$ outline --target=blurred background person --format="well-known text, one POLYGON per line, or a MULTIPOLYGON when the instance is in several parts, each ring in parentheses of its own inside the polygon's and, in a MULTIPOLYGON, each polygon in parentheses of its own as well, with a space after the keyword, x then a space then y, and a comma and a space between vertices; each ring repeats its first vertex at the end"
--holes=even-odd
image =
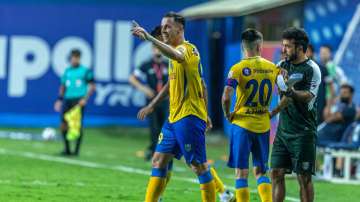
POLYGON ((64 114, 76 106, 80 104, 81 108, 81 116, 83 120, 84 108, 86 105, 88 100, 95 90, 95 85, 93 73, 89 68, 84 66, 80 64, 81 53, 79 50, 75 49, 71 51, 70 60, 71 65, 67 67, 64 73, 61 78, 61 83, 59 91, 59 96, 56 102, 54 107, 56 112, 61 112, 61 125, 60 127, 63 138, 64 144, 64 150, 60 153, 65 156, 72 155, 79 155, 80 147, 82 141, 83 135, 83 124, 81 124, 80 132, 80 136, 76 140, 76 144, 74 152, 71 151, 70 146, 70 142, 67 136, 68 128, 68 124, 65 120, 64 114))
MULTIPOLYGON (((142 92, 146 95, 148 104, 154 96, 155 97, 158 92, 159 93, 162 88, 167 82, 167 78, 168 74, 167 67, 168 64, 164 58, 159 50, 153 45, 152 48, 152 57, 147 61, 142 64, 139 68, 135 69, 133 73, 129 78, 129 83, 142 92)), ((154 152, 162 126, 165 121, 167 117, 168 101, 166 100, 160 104, 156 106, 154 112, 149 115, 150 140, 150 144, 147 149, 145 153, 145 160, 150 160, 154 152)), ((160 40, 162 40, 161 33, 161 26, 157 26, 151 33, 151 35, 160 40)))
POLYGON ((351 85, 343 84, 340 89, 340 97, 337 99, 336 103, 327 105, 324 111, 324 123, 319 126, 318 135, 318 146, 325 147, 332 143, 336 143, 340 141, 346 128, 355 120, 356 116, 356 106, 353 101, 354 89, 351 85))
POLYGON ((331 102, 335 97, 335 91, 332 77, 330 76, 326 67, 320 63, 315 60, 315 51, 313 45, 309 44, 306 53, 307 57, 311 59, 318 64, 319 67, 321 72, 321 81, 318 92, 317 101, 317 117, 318 125, 322 123, 324 120, 323 113, 327 103, 331 103, 331 102), (329 93, 327 96, 327 89, 329 89, 328 92, 329 93))
MULTIPOLYGON (((325 66, 327 69, 330 76, 334 82, 335 86, 335 92, 339 92, 337 91, 339 90, 341 85, 348 82, 347 78, 342 68, 335 64, 332 59, 332 48, 328 45, 322 45, 320 48, 319 56, 321 65, 325 66)), ((328 97, 330 94, 330 89, 328 87, 327 92, 328 97)))

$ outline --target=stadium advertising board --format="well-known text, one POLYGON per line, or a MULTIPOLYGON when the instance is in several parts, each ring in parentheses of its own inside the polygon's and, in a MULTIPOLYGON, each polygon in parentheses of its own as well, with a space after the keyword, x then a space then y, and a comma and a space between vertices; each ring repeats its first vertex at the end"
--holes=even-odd
POLYGON ((60 82, 59 78, 69 64, 69 52, 75 48, 82 51, 82 63, 93 70, 97 86, 96 92, 87 107, 88 118, 84 122, 92 125, 105 124, 141 124, 135 119, 138 108, 145 103, 144 95, 133 89, 127 82, 129 75, 134 67, 139 65, 150 56, 151 44, 135 40, 130 31, 132 25, 130 21, 134 19, 150 29, 160 21, 162 14, 166 12, 166 8, 150 8, 138 6, 110 5, 71 5, 63 4, 59 6, 49 5, 2 5, 2 9, 0 21, 0 95, 2 102, 0 109, 0 124, 12 124, 30 126, 36 126, 55 125, 60 120, 53 110, 53 104, 57 97, 60 82))

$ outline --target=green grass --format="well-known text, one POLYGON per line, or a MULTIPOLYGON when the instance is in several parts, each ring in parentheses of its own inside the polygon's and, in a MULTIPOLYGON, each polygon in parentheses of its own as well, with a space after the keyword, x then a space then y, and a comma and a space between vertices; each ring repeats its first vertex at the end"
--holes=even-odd
MULTIPOLYGON (((123 166, 140 169, 149 173, 151 166, 149 162, 144 162, 143 158, 137 156, 136 153, 146 147, 148 139, 146 129, 122 128, 91 128, 85 130, 85 136, 80 157, 63 158, 58 155, 62 148, 62 142, 49 142, 0 139, 1 150, 0 155, 0 201, 120 201, 143 201, 144 194, 148 179, 148 175, 143 173, 124 172, 123 166), (80 163, 96 163, 97 168, 76 165, 80 163), (69 164, 68 159, 75 160, 75 164, 69 164), (46 159, 41 160, 38 155, 45 155, 46 159)), ((182 179, 197 177, 184 165, 183 161, 176 161, 174 176, 165 192, 164 201, 191 202, 200 200, 199 188, 197 184, 185 181, 182 179)), ((316 201, 330 201, 335 202, 352 201, 360 197, 359 186, 349 185, 338 185, 315 181, 316 201)), ((208 139, 208 158, 214 160, 214 166, 225 183, 230 186, 234 185, 233 171, 226 167, 222 157, 227 154, 227 144, 225 139, 215 135, 210 135, 208 139)), ((287 178, 287 197, 298 198, 298 187, 295 179, 287 178)), ((251 190, 256 190, 254 178, 250 177, 249 182, 251 190)), ((17 131, 41 132, 37 129, 11 129, 17 131)), ((259 201, 257 194, 251 193, 251 201, 259 201)))

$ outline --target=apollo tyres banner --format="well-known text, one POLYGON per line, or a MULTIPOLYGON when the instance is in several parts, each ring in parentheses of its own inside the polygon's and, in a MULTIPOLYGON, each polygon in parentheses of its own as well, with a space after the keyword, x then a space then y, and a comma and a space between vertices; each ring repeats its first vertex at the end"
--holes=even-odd
POLYGON ((85 124, 91 125, 112 124, 134 125, 145 124, 136 121, 136 114, 140 106, 144 106, 145 100, 144 95, 133 89, 127 82, 129 75, 134 67, 139 65, 150 57, 151 45, 145 42, 141 42, 132 36, 130 30, 132 25, 130 21, 134 19, 149 29, 155 26, 160 22, 162 14, 166 12, 166 8, 149 8, 138 6, 108 5, 62 5, 0 5, 0 96, 1 100, 0 111, 0 124, 4 125, 33 126, 46 126, 59 124, 59 116, 53 111, 53 104, 57 97, 60 83, 60 77, 69 63, 69 54, 71 50, 76 48, 82 51, 82 64, 89 67, 93 70, 97 86, 96 92, 86 108, 86 115, 85 124))

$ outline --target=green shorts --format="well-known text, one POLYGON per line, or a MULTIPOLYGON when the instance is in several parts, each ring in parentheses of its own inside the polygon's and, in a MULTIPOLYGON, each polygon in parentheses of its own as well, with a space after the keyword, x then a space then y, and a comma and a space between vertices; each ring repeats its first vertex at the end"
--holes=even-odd
POLYGON ((286 173, 294 172, 298 174, 315 174, 316 145, 316 134, 287 134, 281 131, 278 131, 275 138, 272 149, 271 158, 271 168, 280 168, 285 169, 286 173))

